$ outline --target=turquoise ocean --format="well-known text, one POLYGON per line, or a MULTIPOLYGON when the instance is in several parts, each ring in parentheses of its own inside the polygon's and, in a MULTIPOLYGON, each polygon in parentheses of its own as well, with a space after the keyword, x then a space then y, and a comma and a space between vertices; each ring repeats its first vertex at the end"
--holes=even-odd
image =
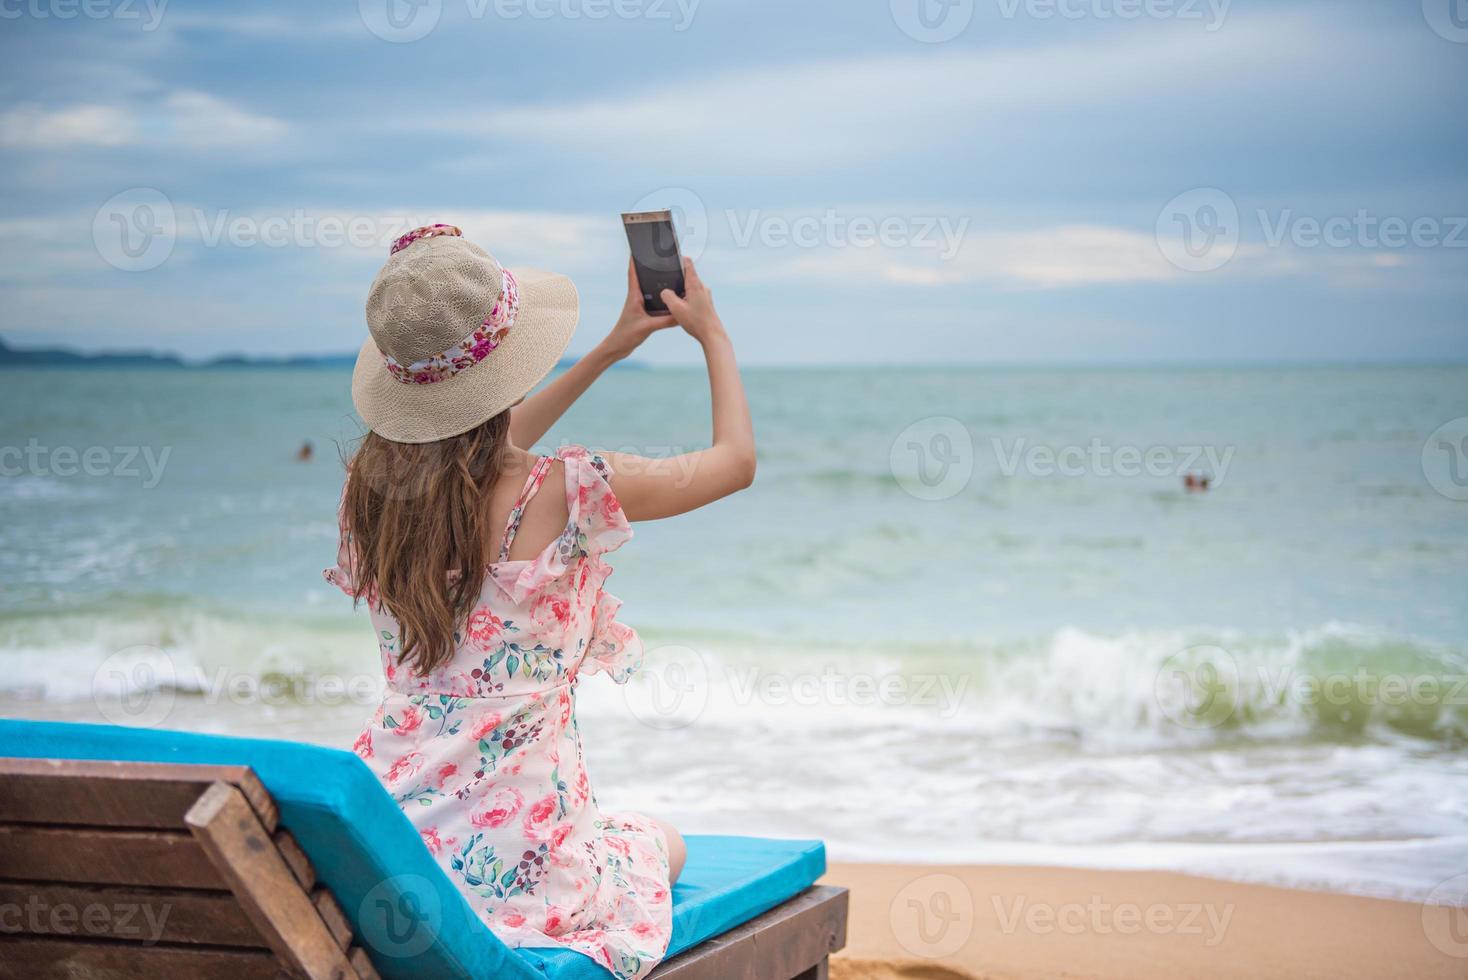
MULTIPOLYGON (((1194 369, 765 369, 746 372, 760 446, 756 486, 700 513, 637 528, 608 585, 648 647, 647 670, 625 690, 596 677, 582 686, 581 723, 602 805, 655 811, 694 831, 825 837, 835 858, 1157 867, 1373 894, 1420 898, 1468 864, 1468 450, 1468 367, 1194 369), (1211 478, 1206 493, 1183 488, 1189 472, 1211 478)), ((320 578, 334 556, 341 453, 362 432, 349 403, 349 372, 335 369, 46 370, 0 371, 0 713, 296 738, 348 747, 381 687, 368 617, 320 578), (293 458, 305 440, 316 448, 310 463, 293 458)), ((662 455, 700 447, 707 438, 707 393, 699 369, 625 369, 609 373, 544 441, 662 455)))

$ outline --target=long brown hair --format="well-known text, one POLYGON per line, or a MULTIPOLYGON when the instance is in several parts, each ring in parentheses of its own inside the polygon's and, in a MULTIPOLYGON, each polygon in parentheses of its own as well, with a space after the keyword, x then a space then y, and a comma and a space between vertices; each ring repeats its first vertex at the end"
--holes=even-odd
POLYGON ((385 607, 401 626, 399 661, 421 676, 449 662, 457 645, 456 631, 464 624, 480 593, 500 528, 491 526, 488 511, 489 492, 510 461, 508 410, 463 434, 424 444, 397 443, 369 431, 350 460, 342 513, 352 559, 357 594, 385 607))

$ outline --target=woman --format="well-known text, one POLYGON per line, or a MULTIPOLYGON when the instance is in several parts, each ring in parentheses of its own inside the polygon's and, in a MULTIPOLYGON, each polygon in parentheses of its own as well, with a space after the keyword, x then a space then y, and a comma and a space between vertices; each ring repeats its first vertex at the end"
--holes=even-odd
POLYGON ((601 588, 610 570, 603 557, 632 537, 629 522, 659 519, 695 509, 750 485, 756 468, 752 426, 729 338, 693 265, 685 261, 686 297, 663 292, 671 316, 648 316, 629 265, 627 301, 615 326, 594 351, 528 399, 565 351, 579 316, 576 290, 564 276, 532 270, 508 271, 450 226, 436 224, 400 238, 371 288, 366 308, 370 334, 353 371, 353 402, 370 429, 350 462, 341 506, 338 562, 325 577, 369 606, 387 678, 385 700, 355 746, 421 833, 426 846, 495 933, 510 946, 565 946, 591 956, 621 979, 646 976, 666 952, 671 932, 670 888, 684 862, 683 838, 663 821, 635 813, 604 814, 598 807, 584 765, 574 706, 577 677, 603 671, 620 683, 641 663, 638 635, 615 619, 620 602, 601 588), (608 366, 632 353, 652 332, 677 324, 702 345, 714 408, 712 448, 678 458, 656 460, 571 446, 550 457, 526 452, 608 366))

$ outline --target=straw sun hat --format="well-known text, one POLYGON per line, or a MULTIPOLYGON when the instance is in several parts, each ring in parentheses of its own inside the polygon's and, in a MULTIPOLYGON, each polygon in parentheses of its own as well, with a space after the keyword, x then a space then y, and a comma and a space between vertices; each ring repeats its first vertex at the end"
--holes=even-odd
POLYGON ((389 258, 373 282, 365 309, 371 336, 357 355, 351 394, 358 413, 375 433, 397 443, 427 443, 464 433, 504 410, 526 395, 555 367, 573 335, 579 316, 578 292, 566 276, 532 269, 506 270, 488 252, 463 238, 458 227, 433 225, 411 231, 394 242, 389 258))

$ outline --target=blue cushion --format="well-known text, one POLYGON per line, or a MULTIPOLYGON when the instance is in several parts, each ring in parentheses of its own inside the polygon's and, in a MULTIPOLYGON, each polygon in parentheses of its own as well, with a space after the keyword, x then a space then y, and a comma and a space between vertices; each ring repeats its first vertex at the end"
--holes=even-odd
MULTIPOLYGON (((350 752, 286 742, 118 727, 0 719, 0 756, 247 765, 255 771, 279 805, 282 820, 308 854, 320 878, 333 892, 381 974, 391 980, 423 976, 528 980, 607 980, 608 973, 588 957, 562 948, 508 949, 489 931, 428 852, 416 831, 362 761, 350 752)), ((674 927, 670 957, 777 905, 813 884, 826 868, 821 842, 689 835, 689 860, 674 890, 674 927)))
MULTIPOLYGON (((674 924, 668 958, 777 906, 812 885, 826 871, 824 846, 820 841, 780 840, 744 837, 687 835, 688 861, 673 890, 674 924)), ((609 974, 587 956, 562 948, 521 948, 516 952, 555 980, 605 980, 609 974)))

